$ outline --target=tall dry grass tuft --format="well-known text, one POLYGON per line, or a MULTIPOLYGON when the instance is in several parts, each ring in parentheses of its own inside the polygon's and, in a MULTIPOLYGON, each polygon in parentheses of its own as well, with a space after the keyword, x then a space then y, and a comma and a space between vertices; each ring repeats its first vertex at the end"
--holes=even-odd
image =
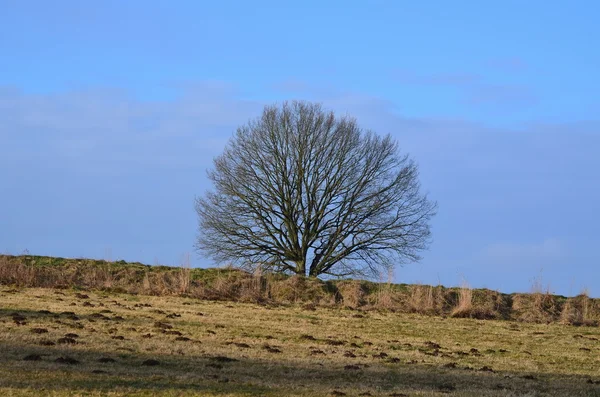
POLYGON ((142 280, 141 292, 145 295, 150 295, 152 292, 152 286, 150 281, 149 272, 145 270, 144 275, 144 276, 142 280))
POLYGON ((268 280, 264 275, 263 267, 259 264, 254 270, 251 276, 242 280, 239 293, 239 300, 244 302, 263 303, 268 300, 270 284, 268 280))
POLYGON ((376 290, 376 294, 375 305, 376 308, 394 311, 398 308, 394 298, 394 292, 392 286, 393 276, 393 268, 389 268, 387 274, 387 281, 384 274, 380 272, 380 281, 376 290))
POLYGON ((39 285, 36 269, 32 266, 21 262, 11 261, 6 257, 0 257, 0 282, 21 287, 37 287, 43 285, 39 285))
POLYGON ((560 323, 578 326, 598 326, 599 322, 600 316, 596 303, 590 299, 588 290, 584 289, 578 296, 572 298, 568 298, 564 304, 560 316, 560 323))
POLYGON ((463 279, 462 284, 458 291, 458 298, 456 307, 452 310, 451 315, 453 317, 472 317, 474 309, 473 302, 473 292, 466 280, 463 279))
POLYGON ((189 292, 191 279, 191 271, 190 254, 186 253, 184 256, 183 261, 181 266, 178 270, 178 274, 179 294, 185 294, 189 292))
POLYGON ((219 269, 218 274, 212 282, 207 292, 209 299, 218 300, 237 300, 239 296, 239 291, 240 287, 239 278, 234 276, 234 269, 230 264, 222 268, 219 269))
POLYGON ((423 314, 432 314, 441 312, 442 300, 440 289, 427 285, 417 284, 411 286, 407 295, 405 306, 405 310, 409 312, 423 314))
POLYGON ((559 308, 557 302, 550 289, 550 285, 544 287, 542 273, 540 270, 540 275, 532 280, 531 294, 515 294, 512 306, 513 317, 520 321, 538 323, 549 323, 557 320, 559 313, 559 308))
POLYGON ((341 302, 345 307, 353 309, 357 309, 362 306, 366 303, 365 299, 367 292, 365 288, 364 283, 359 280, 345 280, 337 283, 336 285, 338 292, 341 297, 341 302))

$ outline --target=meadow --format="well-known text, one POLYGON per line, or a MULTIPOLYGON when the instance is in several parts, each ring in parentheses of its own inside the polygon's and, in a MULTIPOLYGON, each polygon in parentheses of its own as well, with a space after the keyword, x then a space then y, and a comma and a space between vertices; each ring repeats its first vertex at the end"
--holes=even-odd
MULTIPOLYGON (((565 322, 565 312, 577 306, 570 298, 556 298, 557 311, 555 322, 530 316, 513 319, 485 317, 492 313, 476 304, 477 291, 471 291, 471 308, 456 311, 468 297, 464 289, 456 291, 455 309, 439 313, 423 313, 394 310, 389 287, 371 292, 381 302, 369 302, 369 294, 362 297, 347 293, 346 303, 327 300, 313 292, 312 301, 301 300, 289 301, 262 298, 210 299, 208 286, 203 291, 208 296, 195 296, 192 290, 169 294, 153 292, 151 282, 142 276, 149 293, 126 291, 113 280, 110 287, 93 289, 74 286, 35 287, 3 282, 0 291, 0 395, 97 396, 507 396, 600 396, 600 329, 594 319, 595 300, 586 301, 585 322, 565 322)), ((428 306, 429 289, 415 289, 428 306)), ((255 292, 267 287, 253 276, 255 292)), ((4 262, 4 278, 12 268, 4 262)), ((532 296, 528 307, 538 299, 532 296)), ((213 289, 224 287, 217 282, 213 289)))

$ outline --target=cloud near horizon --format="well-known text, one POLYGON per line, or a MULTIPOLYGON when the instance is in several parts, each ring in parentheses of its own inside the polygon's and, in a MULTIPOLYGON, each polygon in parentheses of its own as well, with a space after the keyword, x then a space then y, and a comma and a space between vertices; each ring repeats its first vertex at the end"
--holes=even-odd
MULTIPOLYGON (((267 101, 244 99, 234 85, 199 81, 170 101, 141 101, 122 91, 93 90, 42 95, 25 94, 9 87, 0 90, 0 137, 4 144, 0 175, 8 195, 3 197, 0 212, 0 223, 12 226, 0 230, 1 249, 18 253, 27 247, 32 253, 103 257, 109 248, 114 258, 174 264, 181 254, 192 250, 196 224, 192 198, 209 188, 205 171, 239 125, 259 115, 267 101)), ((457 283, 459 271, 473 272, 466 275, 473 286, 496 283, 507 290, 521 288, 521 284, 509 279, 515 275, 503 273, 497 268, 519 264, 524 275, 537 271, 541 260, 553 263, 552 274, 560 291, 565 291, 563 266, 577 262, 583 272, 600 259, 596 251, 584 244, 600 243, 600 235, 590 217, 600 212, 600 192, 594 171, 600 168, 597 150, 600 145, 600 122, 531 125, 516 129, 500 129, 469 121, 408 117, 399 113, 393 102, 373 96, 336 91, 316 94, 302 84, 304 99, 318 99, 327 108, 356 117, 360 125, 382 134, 391 133, 420 165, 423 188, 439 203, 439 213, 433 222, 434 243, 421 265, 404 267, 396 273, 400 281, 457 283)), ((194 264, 205 266, 211 264, 199 256, 194 264)))
MULTIPOLYGON (((540 99, 532 88, 524 84, 508 82, 502 83, 494 82, 479 73, 437 73, 427 74, 417 73, 407 70, 395 70, 392 74, 393 80, 405 85, 411 85, 450 88, 456 90, 460 96, 462 102, 472 105, 482 105, 497 106, 507 108, 513 108, 525 106, 533 106, 537 104, 540 99)), ((515 67, 514 71, 520 69, 515 67)), ((502 66, 499 62, 498 67, 502 66)))

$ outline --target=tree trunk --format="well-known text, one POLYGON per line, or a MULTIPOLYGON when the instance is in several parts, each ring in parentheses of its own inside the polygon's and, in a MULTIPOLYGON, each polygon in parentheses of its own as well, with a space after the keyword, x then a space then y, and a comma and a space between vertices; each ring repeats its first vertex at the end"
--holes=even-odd
POLYGON ((305 259, 301 259, 303 260, 296 261, 296 274, 299 275, 306 276, 306 263, 305 259))

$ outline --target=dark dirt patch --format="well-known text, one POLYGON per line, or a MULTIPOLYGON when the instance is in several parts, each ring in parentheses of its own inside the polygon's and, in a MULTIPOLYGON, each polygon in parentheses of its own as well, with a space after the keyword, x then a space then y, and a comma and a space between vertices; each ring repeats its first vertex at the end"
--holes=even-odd
POLYGON ((32 331, 30 332, 37 334, 41 334, 50 332, 45 328, 34 328, 30 330, 32 331))
POLYGON ((191 340, 190 338, 182 336, 178 336, 180 337, 175 338, 175 341, 181 341, 186 342, 191 340))
POLYGON ((144 361, 143 361, 141 365, 146 366, 156 366, 160 365, 160 362, 157 360, 153 359, 149 359, 144 361))
POLYGON ((426 346, 432 349, 441 349, 441 347, 440 345, 436 343, 431 341, 424 342, 426 346))
POLYGON ((216 356, 209 359, 212 361, 218 362, 222 363, 233 362, 239 361, 236 359, 224 356, 216 356))
POLYGON ((103 357, 99 359, 98 358, 98 362, 103 363, 113 363, 117 361, 112 358, 108 357, 103 357))
POLYGON ((67 337, 62 337, 64 338, 59 338, 57 341, 58 344, 76 344, 77 342, 75 339, 67 337))
POLYGON ((343 368, 346 370, 359 370, 361 369, 360 366, 356 365, 347 365, 343 368))
POLYGON ((31 354, 26 356, 22 359, 25 361, 39 361, 42 359, 40 355, 38 354, 31 354))
POLYGON ((42 346, 55 346, 56 344, 55 342, 48 340, 43 340, 38 342, 38 344, 42 346))
POLYGON ((173 327, 173 325, 169 323, 163 322, 155 322, 154 325, 155 328, 166 329, 172 329, 173 327))
POLYGON ((263 349, 267 350, 270 353, 280 353, 282 352, 279 347, 276 346, 272 346, 268 344, 264 344, 266 345, 263 345, 263 349))
POLYGON ((78 364, 81 363, 77 360, 69 356, 62 357, 62 356, 53 361, 57 362, 56 363, 72 365, 78 364))
POLYGON ((12 315, 12 319, 16 325, 20 326, 25 325, 27 324, 26 319, 27 318, 18 313, 13 313, 12 315))
POLYGON ((450 393, 456 390, 456 386, 453 384, 449 383, 445 383, 438 386, 438 390, 443 393, 450 393))

